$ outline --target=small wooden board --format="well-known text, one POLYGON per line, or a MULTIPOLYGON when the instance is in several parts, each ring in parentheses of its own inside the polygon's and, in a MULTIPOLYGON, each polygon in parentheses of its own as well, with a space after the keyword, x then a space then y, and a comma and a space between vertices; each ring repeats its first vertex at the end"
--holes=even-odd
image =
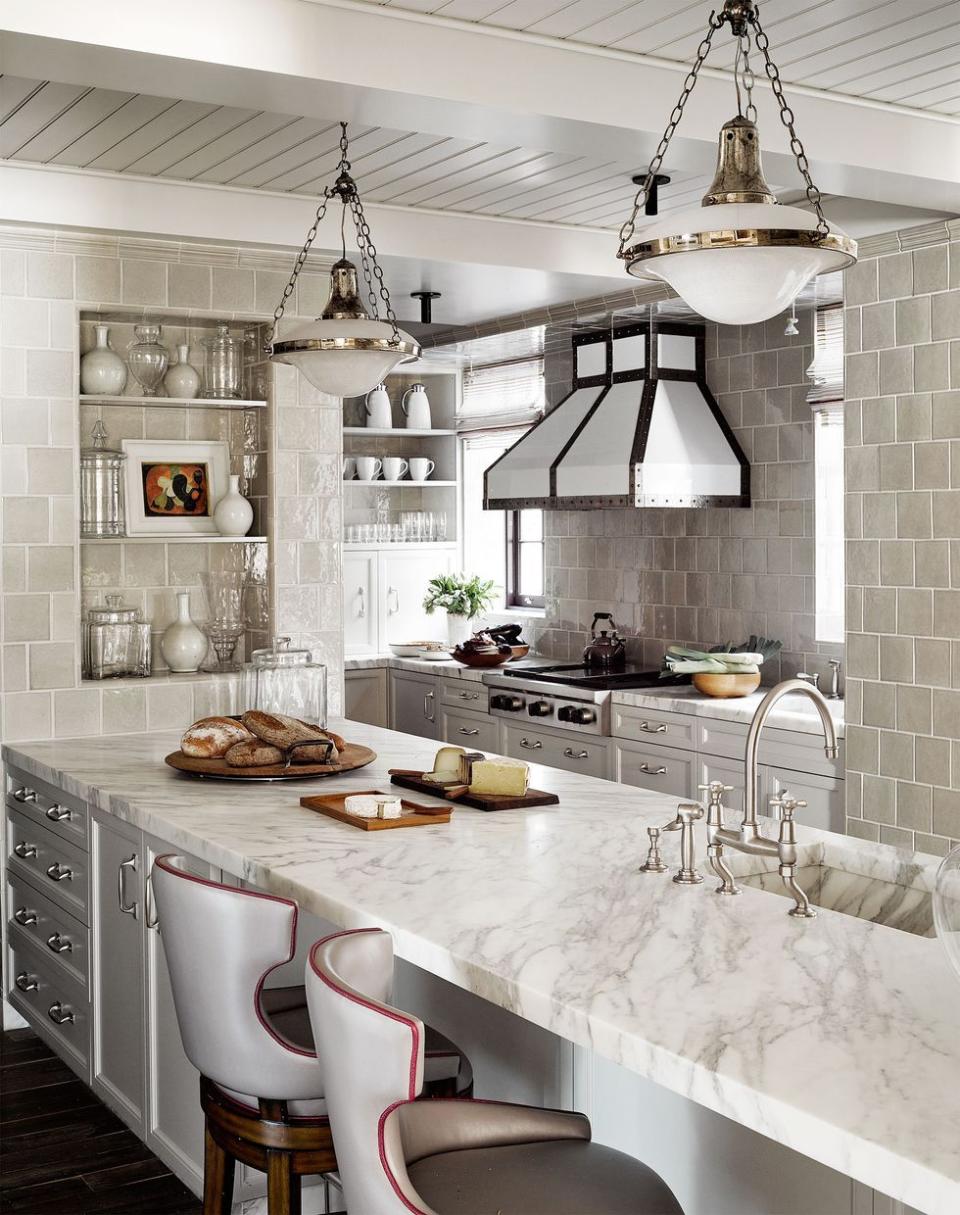
POLYGON ((410 789, 436 797, 441 797, 455 804, 471 806, 486 811, 491 811, 552 805, 559 804, 559 797, 555 794, 530 788, 524 796, 473 794, 466 792, 445 792, 443 787, 423 780, 424 772, 390 769, 391 782, 401 787, 410 789))
POLYGON ((422 806, 402 798, 401 805, 404 812, 399 818, 387 819, 369 818, 355 815, 345 810, 345 797, 359 794, 388 796, 378 789, 302 797, 299 803, 306 808, 367 831, 371 831, 428 825, 432 823, 449 823, 453 808, 422 806))
POLYGON ((223 758, 214 759, 186 756, 180 750, 165 757, 165 763, 179 771, 198 777, 247 781, 277 781, 324 777, 334 775, 353 770, 371 763, 376 757, 376 753, 369 748, 356 744, 347 743, 335 763, 292 763, 288 768, 281 764, 242 768, 229 767, 223 758))

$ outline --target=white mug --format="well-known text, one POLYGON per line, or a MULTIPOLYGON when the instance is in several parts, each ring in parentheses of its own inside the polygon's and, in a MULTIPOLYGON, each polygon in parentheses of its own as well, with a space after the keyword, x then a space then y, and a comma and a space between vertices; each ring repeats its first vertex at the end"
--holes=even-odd
POLYGON ((410 479, 413 481, 426 481, 435 469, 435 462, 425 457, 416 457, 410 459, 409 463, 410 479))
POLYGON ((356 457, 356 463, 358 478, 363 481, 375 481, 380 474, 382 467, 382 461, 376 457, 368 456, 356 457))
POLYGON ((407 471, 409 466, 407 461, 399 457, 385 457, 382 462, 384 480, 389 481, 397 481, 401 480, 407 471))
POLYGON ((357 473, 357 463, 355 457, 344 457, 343 462, 343 480, 351 480, 355 478, 357 473))

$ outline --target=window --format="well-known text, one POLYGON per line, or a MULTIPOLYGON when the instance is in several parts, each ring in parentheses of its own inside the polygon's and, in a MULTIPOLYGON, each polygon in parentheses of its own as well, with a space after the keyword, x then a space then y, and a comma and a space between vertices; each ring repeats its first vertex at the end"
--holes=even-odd
POLYGON ((845 625, 844 496, 843 332, 843 308, 838 305, 819 309, 815 315, 814 338, 814 359, 807 373, 814 384, 806 397, 812 406, 814 419, 815 503, 815 634, 817 642, 843 642, 845 625))
POLYGON ((500 596, 499 608, 514 609, 544 606, 544 551, 542 511, 534 510, 511 512, 483 510, 484 472, 540 418, 544 410, 543 327, 481 340, 468 344, 472 362, 464 375, 463 398, 457 419, 461 438, 465 569, 495 582, 500 596))

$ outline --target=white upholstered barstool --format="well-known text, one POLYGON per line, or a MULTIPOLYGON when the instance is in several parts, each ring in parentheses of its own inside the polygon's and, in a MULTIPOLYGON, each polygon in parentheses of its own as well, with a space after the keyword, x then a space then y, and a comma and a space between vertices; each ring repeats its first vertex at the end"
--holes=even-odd
POLYGON ((392 940, 388 933, 375 929, 335 934, 317 943, 311 951, 306 972, 306 993, 319 1057, 323 1070, 341 1181, 350 1215, 611 1215, 683 1215, 669 1187, 651 1169, 626 1154, 592 1143, 589 1122, 583 1115, 498 1102, 449 1100, 417 1101, 423 1083, 424 1033, 422 1021, 389 1005, 393 974, 392 940))
MULTIPOLYGON (((266 988, 267 976, 295 957, 298 908, 291 900, 223 885, 191 874, 183 858, 169 855, 156 859, 152 874, 160 927, 184 1051, 201 1075, 200 1092, 205 1118, 204 1215, 225 1215, 231 1210, 236 1160, 267 1173, 269 1215, 300 1215, 300 1177, 336 1170, 337 1163, 327 1111, 324 1075, 316 1054, 303 985, 266 988)), ((430 1030, 430 1082, 427 1095, 471 1094, 473 1081, 468 1060, 446 1039, 430 1030)))

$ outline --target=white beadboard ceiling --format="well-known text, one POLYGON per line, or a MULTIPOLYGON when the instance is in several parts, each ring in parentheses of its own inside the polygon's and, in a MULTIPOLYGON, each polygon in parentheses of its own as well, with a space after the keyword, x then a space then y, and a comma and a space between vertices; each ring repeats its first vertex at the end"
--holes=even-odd
MULTIPOLYGON (((339 124, 334 121, 19 78, 0 75, 0 158, 301 194, 313 196, 331 181, 339 158, 339 124)), ((605 228, 620 226, 636 192, 629 178, 644 166, 356 124, 350 127, 351 166, 367 201, 482 215, 605 228)), ((713 176, 673 172, 671 185, 661 193, 661 211, 684 206, 701 198, 713 176)))
MULTIPOLYGON (((798 0, 764 0, 759 6, 762 23, 770 38, 772 53, 785 81, 877 101, 960 116, 960 2, 953 0, 798 0)), ((705 30, 710 4, 698 0, 379 0, 365 0, 374 6, 405 10, 684 62, 690 61, 705 30)), ((734 52, 733 38, 717 37, 708 62, 713 67, 732 68, 734 52)))

